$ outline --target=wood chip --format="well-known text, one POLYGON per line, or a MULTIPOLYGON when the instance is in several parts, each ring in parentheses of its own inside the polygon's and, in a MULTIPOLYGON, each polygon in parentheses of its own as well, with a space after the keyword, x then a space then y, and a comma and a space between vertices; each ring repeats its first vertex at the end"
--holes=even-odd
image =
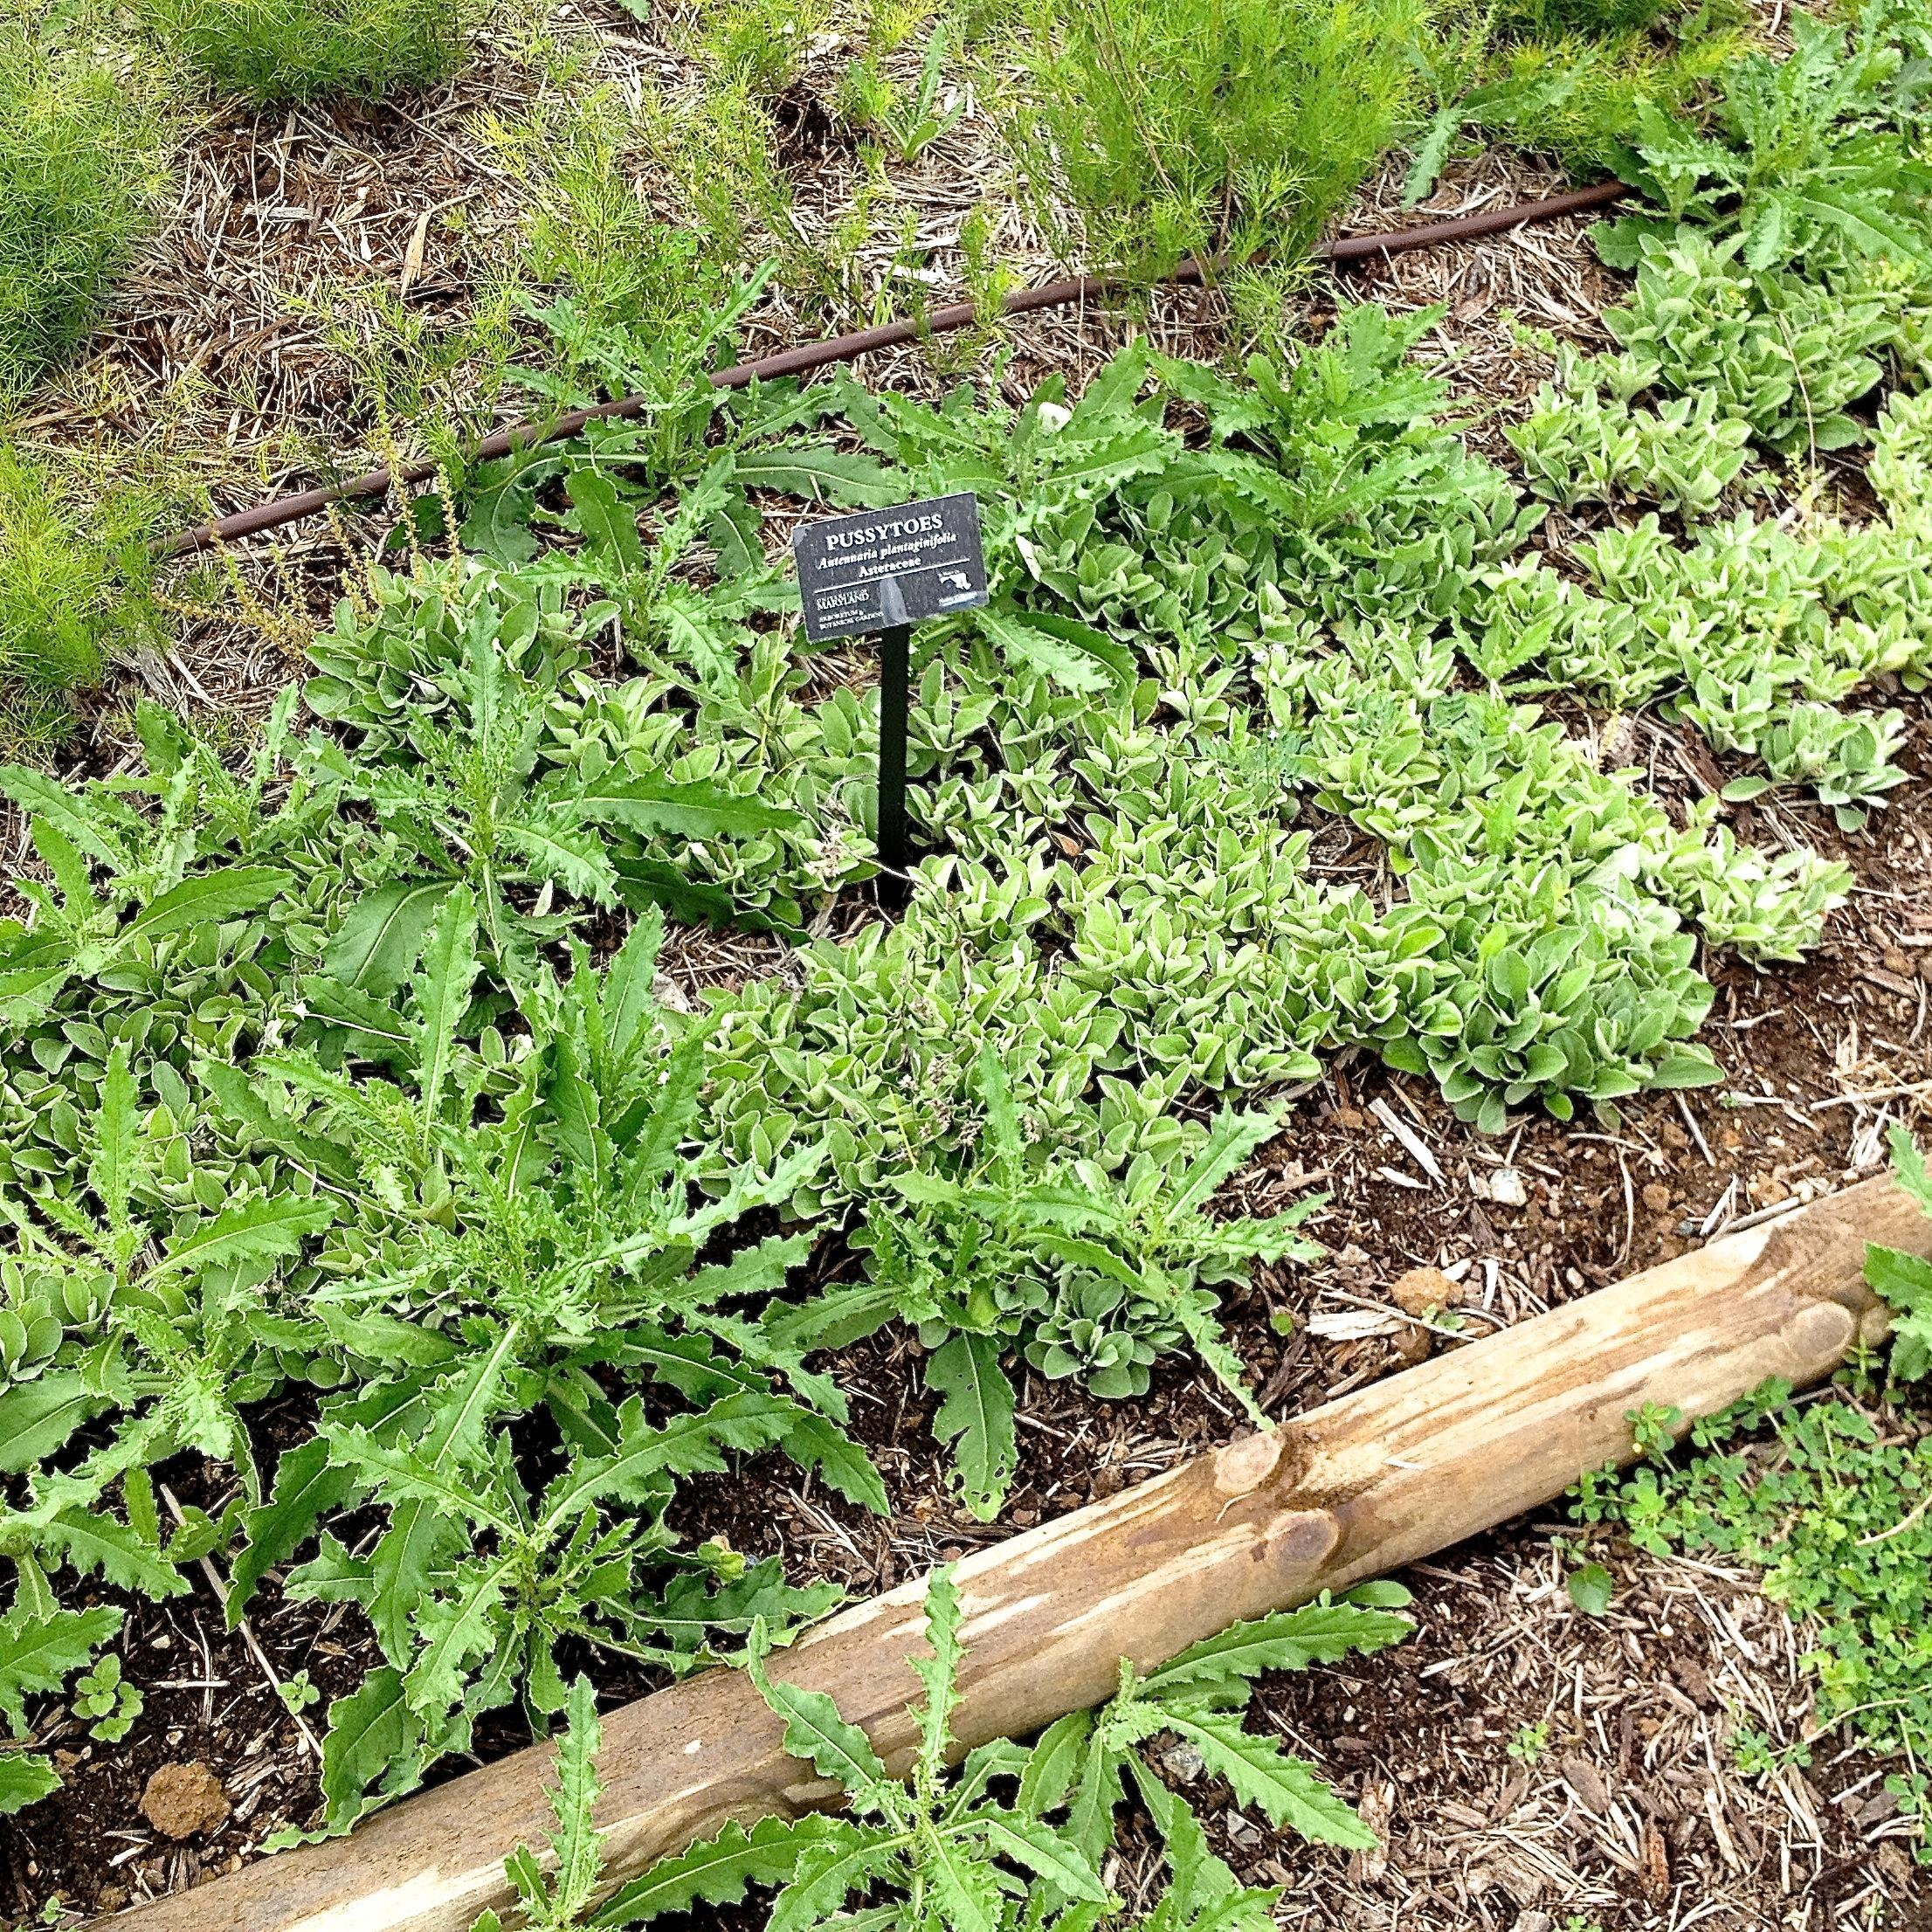
POLYGON ((1386 1100, 1379 1097, 1371 1103, 1370 1110, 1429 1176, 1439 1185, 1446 1183, 1446 1176, 1432 1151, 1416 1133, 1402 1121, 1386 1100))
POLYGON ((1608 1812, 1610 1806, 1610 1791, 1603 1776, 1587 1759, 1572 1755, 1563 1761, 1560 1770, 1564 1783, 1586 1808, 1599 1817, 1608 1812))

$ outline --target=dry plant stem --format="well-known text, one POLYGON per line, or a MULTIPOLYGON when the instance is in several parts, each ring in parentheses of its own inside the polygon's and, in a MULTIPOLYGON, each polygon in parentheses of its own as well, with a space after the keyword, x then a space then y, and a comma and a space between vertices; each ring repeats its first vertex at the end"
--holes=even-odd
MULTIPOLYGON (((283 1697, 284 1682, 267 1657, 247 1618, 242 1618, 237 1626, 262 1674, 279 1697, 283 1697)), ((229 1588, 210 1556, 200 1557, 198 1564, 218 1604, 226 1606, 229 1588)), ((320 1763, 322 1758, 322 1747, 301 1714, 290 1707, 290 1713, 309 1754, 320 1763)), ((185 1518, 180 1503, 167 1484, 158 1485, 159 1494, 178 1526, 185 1526, 185 1518)))
MULTIPOLYGON (((1390 232, 1346 237, 1315 246, 1314 258, 1335 265, 1375 259, 1412 250, 1487 236, 1517 226, 1610 205, 1630 191, 1614 180, 1556 196, 1390 232)), ((154 555, 161 558, 192 554, 306 518, 342 501, 382 496, 394 488, 417 486, 438 477, 438 465, 424 460, 399 468, 386 466, 328 486, 305 492, 210 521, 156 543, 154 555)), ((814 344, 804 345, 714 373, 709 381, 722 390, 789 377, 971 326, 983 319, 979 307, 968 301, 814 344)), ((468 449, 469 462, 500 460, 516 451, 575 436, 593 421, 631 418, 642 412, 647 399, 632 397, 491 433, 468 449)), ((1003 300, 1002 314, 1014 315, 1107 299, 1128 286, 1118 276, 1082 276, 1010 294, 1003 300)), ((1194 285, 1211 279, 1211 268, 1189 259, 1170 279, 1178 285, 1194 285)))
MULTIPOLYGON (((956 1734, 963 1745, 1032 1732, 1059 1715, 1106 1699, 1123 1655, 1147 1669, 1230 1624, 1384 1573, 1547 1502, 1589 1470, 1632 1456, 1629 1412, 1646 1404, 1675 1405, 1688 1421, 1720 1410, 1775 1375, 1804 1384, 1831 1372, 1858 1339, 1880 1337, 1887 1320, 1861 1272, 1867 1239, 1932 1254, 1932 1227, 1888 1179, 1873 1179, 1317 1408, 1268 1434, 1246 1436, 1145 1484, 971 1556, 957 1566, 967 1648, 956 1734)), ((401 1804, 342 1839, 276 1859, 121 1915, 131 1932, 463 1932, 481 1908, 507 1902, 500 1861, 519 1842, 541 1842, 548 1820, 548 1747, 529 1749, 401 1804)), ((828 1804, 837 1791, 783 1751, 780 1728, 741 1673, 717 1669, 618 1710, 604 1720, 600 1813, 613 1880, 631 1875, 727 1822, 828 1804)), ((830 1694, 896 1768, 911 1760, 916 1683, 905 1660, 922 1639, 922 1579, 844 1612, 775 1661, 775 1673, 830 1694)))

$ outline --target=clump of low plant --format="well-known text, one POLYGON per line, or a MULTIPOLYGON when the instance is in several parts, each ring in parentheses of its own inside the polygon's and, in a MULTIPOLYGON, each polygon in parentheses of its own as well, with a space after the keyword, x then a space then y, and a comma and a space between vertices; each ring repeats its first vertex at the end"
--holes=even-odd
POLYGON ((1634 267, 1645 238, 1687 221, 1742 237, 1741 260, 1749 271, 1776 269, 1800 261, 1826 275, 1849 258, 1932 272, 1925 212, 1932 190, 1932 174, 1919 148, 1921 74, 1910 10, 1873 6, 1850 26, 1792 15, 1793 50, 1784 59, 1753 51, 1725 66, 1705 128, 1673 116, 1664 104, 1644 104, 1619 172, 1662 210, 1628 216, 1599 230, 1597 250, 1612 266, 1634 267))
MULTIPOLYGON (((1839 1728, 1872 1751, 1904 1761, 1886 1783, 1902 1809, 1920 1821, 1919 1858, 1932 1862, 1923 1828, 1932 1798, 1932 1438, 1907 1396, 1932 1370, 1932 1264, 1915 1254, 1873 1245, 1867 1248, 1866 1278, 1894 1310, 1888 1383, 1865 1360, 1840 1377, 1839 1399, 1797 1400, 1790 1383, 1776 1378, 1730 1409, 1693 1425, 1689 1439, 1698 1452, 1679 1467, 1668 1461, 1669 1432, 1648 1431, 1650 1460, 1625 1478, 1610 1470, 1579 1485, 1573 1509, 1584 1521, 1618 1521, 1641 1549, 1708 1551, 1763 1571, 1763 1591, 1803 1624, 1812 1642, 1803 1661, 1817 1682, 1813 1735, 1839 1728)), ((1894 1176, 1927 1213, 1932 1215, 1932 1180, 1908 1135, 1893 1129, 1894 1176)), ((1740 1739, 1745 1760, 1770 1770, 1777 1759, 1747 1734, 1740 1739)))
POLYGON ((696 228, 665 223, 636 191, 625 145, 626 119, 609 93, 597 89, 572 108, 555 112, 521 131, 509 146, 529 168, 535 188, 527 231, 525 267, 532 280, 566 291, 583 315, 598 323, 624 322, 650 335, 676 330, 687 311, 714 307, 729 289, 728 268, 696 228))
POLYGON ((67 714, 69 693, 97 681, 113 649, 139 634, 151 614, 146 591, 148 563, 139 539, 151 508, 132 496, 116 496, 88 513, 69 496, 54 473, 0 442, 0 739, 30 747, 56 735, 67 714))
POLYGON ((830 13, 823 0, 726 0, 704 9, 705 22, 699 45, 706 65, 717 82, 745 87, 756 97, 765 98, 779 93, 797 78, 813 36, 825 27, 830 13))
POLYGON ((19 25, 0 25, 0 413, 10 409, 43 374, 85 342, 115 279, 123 272, 147 228, 157 187, 157 124, 123 78, 96 61, 53 48, 42 37, 19 25))
POLYGON ((399 89, 427 86, 446 79, 463 65, 490 0, 136 0, 140 12, 154 35, 210 86, 261 106, 329 99, 376 100, 399 89))
POLYGON ((1033 10, 1023 54, 1029 73, 1022 144, 1033 151, 1038 173, 1058 172, 1084 221, 1089 255, 1162 272, 1189 253, 1245 259, 1263 252, 1291 257, 1305 249, 1393 139, 1412 90, 1409 53, 1422 19, 1416 0, 1076 0, 1033 10))
POLYGON ((1660 0, 1512 0, 1500 6, 1452 5, 1439 13, 1419 60, 1434 111, 1417 138, 1404 197, 1411 206, 1429 192, 1459 137, 1466 134, 1553 155, 1578 173, 1613 172, 1646 107, 1673 115, 1686 111, 1739 45, 1737 9, 1727 0, 1691 9, 1660 0))
POLYGON ((999 1364, 1003 1349, 1019 1345, 1028 1363, 1053 1380, 1079 1376, 1096 1394, 1114 1399, 1146 1393, 1152 1363, 1185 1342, 1263 1427, 1266 1425, 1221 1324, 1212 1287, 1245 1280, 1256 1259, 1309 1261, 1321 1252, 1297 1232, 1321 1197, 1266 1219, 1212 1219, 1203 1211, 1214 1194, 1280 1128, 1276 1111, 1221 1112, 1193 1157, 1163 1163, 1142 1155, 1121 1177, 1089 1161, 1043 1159, 1029 1147, 997 1052, 983 1052, 976 1083, 989 1118, 971 1169, 957 1178, 914 1161, 872 1204, 853 1244, 867 1254, 869 1275, 927 1346, 926 1387, 940 1397, 934 1432, 956 1446, 956 1467, 966 1505, 983 1521, 997 1516, 1016 1467, 1015 1390, 999 1364))

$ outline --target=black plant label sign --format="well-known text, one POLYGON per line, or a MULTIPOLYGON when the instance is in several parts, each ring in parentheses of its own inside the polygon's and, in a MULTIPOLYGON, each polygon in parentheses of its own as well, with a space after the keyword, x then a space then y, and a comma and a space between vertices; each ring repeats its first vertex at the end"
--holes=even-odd
POLYGON ((806 635, 814 643, 859 634, 876 633, 988 604, 988 593, 976 497, 969 491, 800 525, 792 535, 806 635))

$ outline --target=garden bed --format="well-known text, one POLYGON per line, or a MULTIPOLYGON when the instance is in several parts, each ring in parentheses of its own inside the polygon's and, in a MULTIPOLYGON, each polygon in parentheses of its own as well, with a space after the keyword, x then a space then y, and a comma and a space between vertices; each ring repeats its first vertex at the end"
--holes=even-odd
MULTIPOLYGON (((1285 1886, 1280 1922, 1320 1929, 1676 1925, 1932 1924, 1932 1894, 1877 1760, 1827 1739, 1766 1774, 1740 1769, 1737 1734, 1753 1728, 1773 1754, 1804 1738, 1811 1694, 1792 1628, 1742 1564, 1644 1552, 1547 1511, 1412 1571, 1417 1635, 1392 1651, 1262 1685, 1263 1722, 1327 1773, 1386 1842, 1349 1855, 1264 1832, 1209 1784, 1190 1789, 1221 1853, 1248 1882, 1285 1886), (1610 1567, 1616 1593, 1601 1618, 1572 1603, 1559 1535, 1610 1567)), ((1880 1170, 1888 1127, 1921 1119, 1932 1090, 1932 716, 1923 698, 1880 684, 1906 716, 1905 783, 1855 831, 1799 792, 1739 804, 1728 819, 1740 841, 1845 859, 1857 884, 1806 962, 1758 967, 1705 949, 1716 999, 1701 1037, 1724 1067, 1722 1085, 1623 1099, 1614 1123, 1518 1111, 1499 1135, 1458 1120, 1432 1084, 1345 1047, 1296 1087, 1281 1129, 1218 1195, 1217 1212, 1267 1215, 1324 1194, 1307 1226, 1325 1253, 1221 1290, 1224 1326, 1269 1418, 1291 1416, 1446 1347, 1511 1323, 1880 1170)), ((507 58, 397 113, 220 114, 189 145, 180 204, 82 373, 33 422, 52 438, 142 440, 191 366, 210 386, 166 431, 223 509, 392 453, 397 423, 370 424, 367 375, 289 295, 348 275, 390 280, 422 319, 473 314, 493 241, 521 218, 514 171, 476 141, 475 111, 511 114, 529 97, 528 69, 507 58)), ((0 1826, 0 1915, 109 1911, 246 1862, 273 1831, 314 1821, 322 1715, 383 1660, 367 1619, 353 1606, 285 1600, 272 1575, 232 1632, 207 1581, 164 1603, 96 1590, 128 1612, 118 1646, 147 1709, 125 1741, 92 1742, 72 1719, 39 1727, 65 1789, 0 1826), (231 1816, 192 1844, 166 1839, 141 1811, 156 1770, 199 1763, 215 1773, 231 1816), (304 1716, 290 1712, 270 1677, 322 1694, 304 1716)), ((1112 1402, 1019 1366, 1018 1467, 996 1521, 966 1511, 933 1435, 921 1343, 900 1324, 818 1362, 852 1397, 851 1431, 883 1476, 889 1510, 873 1516, 771 1452, 680 1491, 675 1528, 863 1597, 1152 1474, 1242 1425, 1238 1403, 1188 1356, 1163 1358, 1146 1396, 1112 1402)), ((1554 367, 1511 319, 1591 351, 1605 345, 1601 313, 1623 293, 1574 221, 1363 267, 1301 297, 1293 332, 1318 335, 1337 297, 1447 312, 1418 345, 1460 399, 1502 406, 1469 427, 1473 449, 1510 461, 1502 431, 1554 367)), ((185 617, 167 654, 140 654, 92 704, 63 770, 108 775, 139 756, 126 707, 143 690, 224 734, 258 726, 291 675, 303 623, 325 618, 343 565, 340 529, 316 524, 239 557, 238 581, 287 609, 282 629, 185 617)), ((1218 292, 1167 292, 1142 316, 1084 311, 1014 321, 1000 381, 1010 402, 1058 374, 1076 396, 1129 336, 1211 361, 1229 320, 1218 292)), ((1609 765, 1636 765, 1673 814, 1748 769, 1647 712, 1614 720, 1560 696, 1542 701, 1609 765)), ((1369 230, 1530 197, 1563 184, 1556 169, 1495 153, 1453 162, 1421 210, 1402 210, 1396 165, 1366 188, 1342 225, 1369 230)), ((791 969, 783 942, 673 921, 659 963, 660 995, 674 1011, 791 969)), ((808 67, 782 123, 807 241, 823 242, 858 178, 808 67)), ((986 129, 971 115, 893 178, 927 229, 953 224, 995 169, 986 129)), ((1311 880, 1391 890, 1381 840, 1309 805, 1311 880)), ((776 295, 752 312, 743 338, 751 354, 872 314, 776 295)), ((983 342, 935 358, 909 348, 864 365, 868 387, 931 397, 986 352, 983 342)), ((622 90, 680 60, 633 24, 598 16, 597 68, 622 90)), ((264 1460, 314 1428, 315 1394, 298 1387, 252 1417, 264 1460)), ((221 1506, 230 1474, 188 1454, 155 1472, 183 1508, 221 1506)), ((590 1668, 607 1699, 641 1694, 662 1675, 576 1646, 564 1668, 590 1668)), ((1144 1818, 1124 1839, 1109 1882, 1141 1900, 1157 1875, 1144 1818)), ((1045 240, 1018 218, 998 238, 998 259, 1029 279, 1057 267, 1045 240)), ((906 288, 859 246, 851 283, 886 311, 906 288)), ((514 1711, 480 1723, 473 1754, 486 1760, 528 1740, 514 1711)), ((1828 476, 1862 515, 1873 507, 1856 454, 1825 459, 1828 476)), ((835 1235, 800 1275, 811 1286, 849 1273, 855 1253, 835 1235)), ((821 689, 870 685, 866 653, 849 650, 820 668, 821 689)), ((22 818, 5 808, 10 877, 37 871, 22 818)), ((959 256, 938 246, 927 258, 935 292, 963 284, 959 256)), ((828 919, 846 932, 872 916, 854 893, 828 919)))

